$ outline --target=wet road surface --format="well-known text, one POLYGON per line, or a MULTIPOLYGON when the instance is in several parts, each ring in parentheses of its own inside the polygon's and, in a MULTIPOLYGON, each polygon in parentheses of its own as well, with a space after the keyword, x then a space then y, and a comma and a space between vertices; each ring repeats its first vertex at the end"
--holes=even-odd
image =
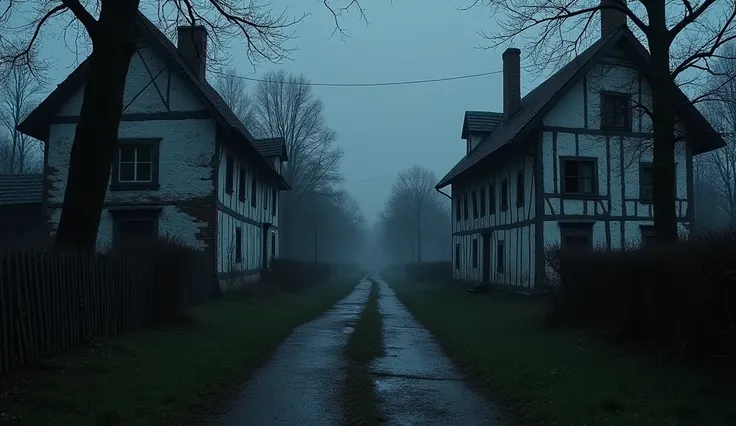
POLYGON ((342 404, 341 395, 345 364, 342 351, 352 328, 369 296, 371 283, 364 279, 357 286, 354 291, 322 316, 296 328, 277 350, 272 359, 261 368, 237 393, 233 401, 221 414, 205 424, 212 426, 313 425, 342 425, 342 404))
POLYGON ((388 425, 461 425, 465 426, 478 425, 493 426, 505 424, 499 406, 488 401, 466 383, 428 331, 421 326, 398 299, 392 289, 379 277, 373 277, 380 284, 379 309, 382 314, 385 356, 375 361, 372 367, 380 403, 380 411, 385 415, 388 425))

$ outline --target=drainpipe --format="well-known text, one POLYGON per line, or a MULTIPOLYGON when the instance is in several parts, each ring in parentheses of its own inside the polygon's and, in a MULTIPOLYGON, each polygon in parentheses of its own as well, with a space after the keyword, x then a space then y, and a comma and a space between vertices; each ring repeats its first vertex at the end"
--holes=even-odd
POLYGON ((452 200, 452 197, 448 194, 439 189, 436 188, 436 191, 445 196, 449 199, 452 200))

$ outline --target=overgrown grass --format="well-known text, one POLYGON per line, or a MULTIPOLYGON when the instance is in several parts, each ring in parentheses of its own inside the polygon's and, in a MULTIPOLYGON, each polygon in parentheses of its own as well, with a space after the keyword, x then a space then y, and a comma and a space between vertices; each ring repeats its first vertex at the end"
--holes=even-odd
POLYGON ((371 361, 383 355, 382 330, 382 321, 378 306, 378 283, 372 282, 369 298, 346 345, 345 351, 348 362, 344 394, 344 405, 345 423, 351 425, 374 425, 383 424, 384 420, 377 406, 377 396, 374 382, 369 370, 371 361))
POLYGON ((198 307, 192 312, 193 324, 187 327, 174 327, 136 331, 109 340, 95 348, 80 349, 46 361, 37 370, 12 373, 0 379, 0 424, 73 426, 96 425, 163 425, 182 424, 220 404, 234 386, 247 378, 248 374, 269 357, 272 352, 294 327, 322 313, 351 292, 355 281, 324 283, 299 293, 259 299, 217 301, 198 307))
POLYGON ((544 325, 545 300, 505 294, 469 295, 459 286, 390 282, 398 296, 420 322, 431 331, 451 357, 489 394, 502 400, 519 418, 521 424, 538 425, 711 425, 731 425, 736 415, 736 392, 734 385, 705 370, 656 358, 652 355, 607 343, 586 332, 567 328, 554 328, 544 325))

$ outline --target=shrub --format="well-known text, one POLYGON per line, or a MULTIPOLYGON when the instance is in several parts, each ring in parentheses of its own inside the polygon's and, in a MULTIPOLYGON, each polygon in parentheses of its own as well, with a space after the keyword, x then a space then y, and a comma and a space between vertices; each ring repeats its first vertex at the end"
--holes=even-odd
POLYGON ((330 265, 321 263, 300 261, 287 259, 273 259, 270 270, 264 271, 262 279, 268 285, 275 286, 286 292, 297 292, 307 288, 321 283, 330 278, 332 271, 330 265))
POLYGON ((701 232, 674 245, 655 245, 647 247, 629 247, 617 250, 596 249, 591 251, 567 250, 551 247, 546 252, 549 284, 552 290, 551 318, 571 324, 602 329, 610 336, 623 341, 648 341, 684 357, 697 360, 716 359, 730 363, 736 362, 736 324, 731 314, 736 306, 736 230, 719 232, 701 232))
POLYGON ((156 324, 186 320, 185 309, 189 306, 216 296, 215 292, 216 282, 214 278, 214 270, 211 264, 202 260, 207 257, 207 253, 193 248, 170 236, 163 236, 156 240, 113 250, 114 253, 146 259, 150 261, 150 278, 152 283, 151 294, 151 312, 150 323, 156 324))

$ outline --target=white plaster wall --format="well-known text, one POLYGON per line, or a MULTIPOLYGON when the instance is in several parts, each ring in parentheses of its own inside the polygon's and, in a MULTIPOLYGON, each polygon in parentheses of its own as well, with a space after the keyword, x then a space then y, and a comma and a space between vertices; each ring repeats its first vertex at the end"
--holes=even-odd
POLYGON ((454 185, 452 189, 453 203, 453 259, 456 242, 461 246, 461 262, 459 270, 455 269, 454 275, 456 279, 481 281, 484 256, 490 256, 490 280, 493 284, 525 286, 533 286, 534 273, 534 225, 531 221, 535 215, 533 158, 519 154, 505 162, 490 167, 486 177, 470 184, 454 185), (500 239, 504 241, 505 260, 506 268, 503 274, 497 272, 496 259, 497 243, 500 239), (456 221, 456 197, 462 197, 464 193, 468 193, 468 220, 461 211, 460 221, 456 221), (524 173, 524 205, 519 208, 516 203, 517 175, 520 170, 524 173), (508 180, 508 208, 505 212, 501 210, 501 189, 503 178, 508 180), (472 239, 478 239, 479 262, 477 267, 473 267, 472 258, 472 239), (494 213, 490 213, 490 202, 488 188, 492 182, 495 188, 496 208, 494 213), (479 190, 486 189, 486 214, 481 217, 479 190), (491 233, 490 252, 484 254, 482 233, 491 233), (476 219, 473 214, 472 191, 476 191, 479 215, 476 219))
MULTIPOLYGON (((206 109, 201 101, 192 93, 181 79, 167 68, 164 61, 156 56, 150 47, 141 44, 136 54, 132 58, 126 82, 123 105, 125 114, 140 113, 153 113, 171 111, 198 111, 206 109)), ((81 109, 84 91, 84 86, 62 105, 57 114, 61 116, 78 116, 81 109)))
MULTIPOLYGON (((560 156, 572 156, 595 157, 598 162, 598 178, 599 200, 562 199, 558 197, 548 197, 545 201, 545 215, 600 217, 602 221, 609 214, 613 220, 608 224, 612 247, 620 246, 623 235, 625 244, 639 244, 641 237, 639 225, 652 223, 653 211, 651 204, 639 202, 639 188, 640 162, 652 162, 650 137, 642 136, 630 136, 624 137, 590 133, 600 129, 600 91, 631 93, 633 107, 640 105, 651 106, 650 88, 647 79, 621 61, 608 59, 606 63, 595 66, 582 81, 578 82, 544 118, 544 125, 548 127, 548 131, 544 131, 542 140, 544 189, 545 194, 557 194, 561 191, 560 156), (574 133, 576 129, 586 129, 590 134, 574 133), (626 216, 631 222, 621 222, 622 216, 626 216)), ((676 151, 676 199, 675 206, 678 217, 687 218, 687 151, 685 143, 680 143, 676 151)), ((634 108, 632 112, 632 132, 651 133, 651 122, 647 115, 634 108)), ((559 242, 559 225, 555 220, 545 223, 545 244, 559 242)), ((605 243, 605 225, 601 222, 594 225, 594 243, 605 243)))
MULTIPOLYGON (((201 248, 203 244, 194 237, 207 224, 198 222, 178 206, 182 201, 213 204, 212 160, 215 150, 215 121, 211 119, 194 120, 125 121, 120 124, 119 138, 144 138, 159 139, 159 190, 142 190, 108 191, 105 198, 106 205, 155 205, 163 207, 158 225, 160 235, 170 234, 195 247, 201 248)), ((170 76, 162 61, 155 57, 150 49, 143 47, 132 59, 127 81, 124 101, 125 113, 154 113, 168 111, 164 101, 169 101, 169 109, 173 111, 200 110, 204 107, 185 87, 175 75, 170 76), (151 74, 158 77, 151 84, 151 74)), ((52 124, 50 128, 48 155, 49 179, 53 188, 49 195, 53 230, 58 224, 60 212, 57 208, 63 201, 69 164, 69 157, 77 124, 52 124)), ((106 207, 102 214, 97 246, 102 250, 112 244, 112 218, 106 207)), ((82 88, 61 107, 56 115, 75 116, 79 114, 84 89, 82 88)))

